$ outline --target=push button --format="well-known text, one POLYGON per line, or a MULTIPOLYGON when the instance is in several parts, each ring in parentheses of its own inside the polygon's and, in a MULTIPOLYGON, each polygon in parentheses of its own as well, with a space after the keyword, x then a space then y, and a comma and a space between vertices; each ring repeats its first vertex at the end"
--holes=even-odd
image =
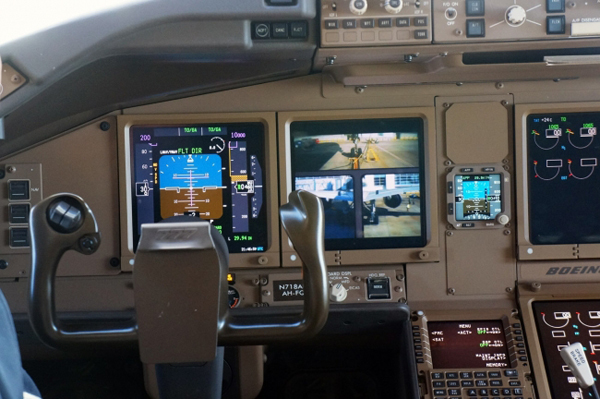
POLYGON ((547 34, 565 34, 565 17, 566 16, 563 15, 559 16, 548 16, 547 19, 547 34))
POLYGON ((360 23, 361 28, 365 28, 366 29, 370 28, 374 28, 374 19, 362 19, 361 18, 360 23))
POLYGON ((485 37, 485 19, 474 19, 472 20, 467 20, 466 28, 467 36, 468 38, 472 38, 485 37))
POLYGON ((342 25, 343 28, 346 29, 355 29, 356 27, 356 20, 352 19, 346 19, 348 20, 343 20, 342 25))
POLYGON ((408 18, 402 17, 404 18, 397 18, 396 21, 396 26, 399 27, 409 27, 410 25, 410 19, 408 18))
POLYGON ((29 240, 29 229, 25 227, 21 228, 10 228, 9 241, 10 247, 15 248, 30 247, 29 240))
POLYGON ((466 3, 466 15, 470 17, 471 16, 484 16, 485 14, 484 0, 467 0, 466 3))
POLYGON ((565 1, 563 0, 547 0, 546 2, 547 8, 547 12, 550 13, 561 13, 565 12, 565 1))
POLYGON ((368 299, 390 299, 390 295, 389 278, 367 278, 367 287, 368 299))
POLYGON ((383 19, 378 19, 378 26, 381 28, 388 28, 392 26, 392 22, 391 18, 381 18, 383 19))
POLYGON ((426 17, 415 17, 414 20, 414 25, 423 27, 428 26, 428 18, 426 17))
POLYGON ((29 200, 30 196, 29 181, 27 180, 10 180, 8 183, 8 192, 9 200, 29 200))
POLYGON ((291 23, 290 24, 290 37, 293 38, 307 38, 308 34, 308 30, 307 23, 305 22, 293 22, 291 23))
POLYGON ((260 24, 256 24, 254 30, 255 38, 262 39, 266 39, 270 37, 270 28, 268 24, 262 23, 258 23, 260 24))
POLYGON ((325 29, 338 29, 338 20, 326 20, 325 23, 325 29))
POLYGON ((28 223, 29 216, 30 206, 29 204, 10 204, 9 207, 9 223, 28 223))
POLYGON ((414 33, 414 38, 417 39, 427 39, 428 37, 428 31, 426 30, 415 30, 414 33))
POLYGON ((273 23, 272 26, 273 38, 287 38, 288 36, 288 27, 286 23, 273 23))

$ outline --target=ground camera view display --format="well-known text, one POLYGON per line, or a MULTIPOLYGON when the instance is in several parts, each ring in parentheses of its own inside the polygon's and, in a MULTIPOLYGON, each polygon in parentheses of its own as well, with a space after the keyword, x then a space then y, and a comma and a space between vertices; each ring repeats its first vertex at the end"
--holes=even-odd
POLYGON ((414 247, 424 245, 425 230, 424 225, 422 185, 423 167, 422 119, 409 119, 344 121, 300 122, 292 123, 291 129, 294 188, 309 191, 321 198, 325 209, 326 226, 325 230, 326 250, 345 249, 414 247))

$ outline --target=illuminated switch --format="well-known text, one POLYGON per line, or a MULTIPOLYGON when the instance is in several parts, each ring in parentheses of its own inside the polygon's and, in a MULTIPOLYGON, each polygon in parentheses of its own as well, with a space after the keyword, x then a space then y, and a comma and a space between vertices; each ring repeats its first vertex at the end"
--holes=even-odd
POLYGON ((9 243, 11 248, 17 248, 28 247, 30 246, 29 241, 29 230, 26 226, 22 228, 11 228, 9 236, 9 243))
POLYGON ((14 224, 21 223, 28 223, 29 216, 30 206, 29 204, 10 204, 9 207, 9 222, 14 224))
POLYGON ((8 183, 8 192, 9 200, 30 200, 29 180, 10 180, 8 183))
POLYGON ((391 297, 390 293, 389 280, 386 276, 385 278, 367 278, 367 287, 368 299, 390 299, 391 297))
POLYGON ((469 16, 484 16, 485 14, 485 5, 484 0, 467 0, 466 3, 466 15, 469 16))
POLYGON ((565 12, 565 0, 546 0, 547 12, 550 13, 561 13, 565 12))

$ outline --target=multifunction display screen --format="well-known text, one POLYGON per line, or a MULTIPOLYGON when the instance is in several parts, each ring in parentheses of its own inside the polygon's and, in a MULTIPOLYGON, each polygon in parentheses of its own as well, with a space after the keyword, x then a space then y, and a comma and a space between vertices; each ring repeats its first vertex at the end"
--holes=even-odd
POLYGON ((321 197, 325 210, 325 246, 327 250, 383 248, 418 247, 426 245, 425 218, 423 136, 423 120, 419 118, 398 119, 295 122, 291 124, 292 179, 294 189, 303 189, 321 197))
POLYGON ((454 180, 456 194, 455 201, 455 216, 457 221, 478 220, 493 220, 502 210, 501 180, 502 176, 499 174, 481 174, 477 175, 455 175, 454 180))
POLYGON ((531 243, 539 245, 550 244, 600 243, 600 207, 596 205, 600 200, 600 171, 596 170, 600 153, 600 140, 597 135, 600 124, 600 113, 547 113, 527 116, 528 177, 529 185, 529 222, 531 243))
MULTIPOLYGON (((560 350, 576 342, 581 343, 592 371, 593 376, 596 381, 600 378, 600 301, 559 301, 533 302, 533 309, 546 370, 547 378, 553 398, 564 398, 581 399, 591 397, 590 390, 581 388, 560 355, 560 350)), ((597 381, 595 385, 600 387, 597 381)))
POLYGON ((489 321, 450 321, 428 322, 428 327, 433 367, 437 369, 458 368, 468 368, 472 369, 483 368, 506 368, 510 367, 509 353, 503 323, 499 319, 489 321))
POLYGON ((130 135, 132 179, 133 242, 135 251, 141 232, 141 223, 153 223, 175 216, 187 215, 211 222, 225 238, 231 253, 267 251, 266 182, 264 167, 264 126, 260 123, 240 124, 187 125, 173 126, 134 126, 130 128, 130 135))

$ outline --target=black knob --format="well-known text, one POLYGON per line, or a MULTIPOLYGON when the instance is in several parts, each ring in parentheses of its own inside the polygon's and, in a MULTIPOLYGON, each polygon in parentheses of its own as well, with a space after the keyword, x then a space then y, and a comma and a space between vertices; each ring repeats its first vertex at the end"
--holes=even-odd
POLYGON ((83 212, 82 205, 74 199, 70 197, 59 197, 48 206, 47 213, 47 220, 50 226, 56 231, 60 233, 69 234, 78 230, 83 225, 83 212))

